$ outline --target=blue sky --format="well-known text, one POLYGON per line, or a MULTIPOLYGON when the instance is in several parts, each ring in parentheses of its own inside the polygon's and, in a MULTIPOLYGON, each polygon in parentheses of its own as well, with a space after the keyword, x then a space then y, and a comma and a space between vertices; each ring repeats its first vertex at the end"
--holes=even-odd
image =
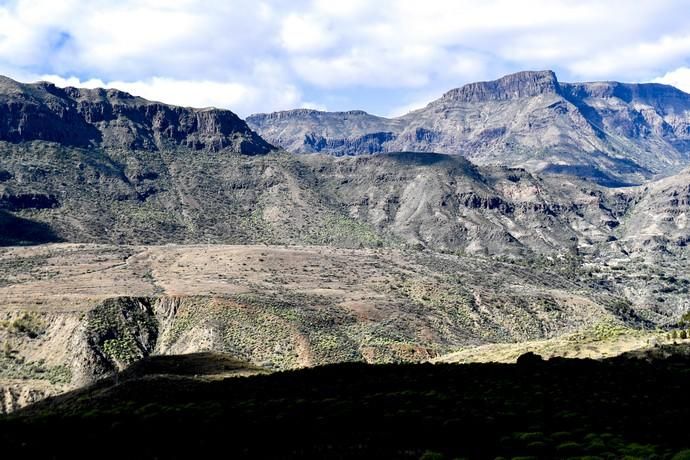
POLYGON ((49 80, 61 85, 115 87, 152 99, 181 105, 225 107, 245 116, 251 113, 306 107, 334 110, 362 109, 385 117, 423 106, 449 89, 474 81, 492 79, 511 72, 528 69, 553 69, 562 81, 605 80, 666 82, 690 92, 690 0, 580 0, 394 0, 209 0, 205 1, 183 0, 0 0, 0 73, 22 81, 49 80))

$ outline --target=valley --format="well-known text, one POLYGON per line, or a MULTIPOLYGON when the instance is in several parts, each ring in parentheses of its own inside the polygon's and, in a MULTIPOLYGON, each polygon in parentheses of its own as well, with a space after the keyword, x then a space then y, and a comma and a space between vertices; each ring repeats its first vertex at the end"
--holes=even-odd
MULTIPOLYGON (((476 155, 457 154, 455 139, 423 134, 413 143, 399 143, 407 134, 396 135, 385 148, 339 151, 339 140, 326 141, 321 154, 307 154, 250 116, 249 121, 274 147, 229 110, 176 108, 113 90, 86 90, 0 80, 0 346, 0 412, 13 412, 45 398, 97 384, 148 360, 215 352, 241 363, 247 374, 270 373, 341 363, 433 363, 512 362, 530 350, 546 357, 605 358, 628 352, 642 353, 680 341, 688 305, 690 182, 684 141, 685 97, 668 88, 587 84, 580 86, 559 83, 551 73, 518 74, 452 91, 427 109, 443 106, 443 116, 472 126, 476 109, 491 115, 482 130, 511 114, 520 126, 501 131, 501 140, 469 134, 476 155), (650 129, 644 138, 620 134, 622 114, 603 117, 612 104, 629 116, 640 101, 653 105, 672 129, 650 129), (599 110, 603 130, 592 131, 592 111, 584 121, 572 106, 576 96, 599 110), (622 91, 638 102, 628 108, 617 105, 622 91), (531 161, 548 147, 550 160, 538 167, 531 161), (642 151, 654 147, 648 162, 638 162, 642 151)), ((374 142, 364 111, 333 114, 306 111, 268 116, 262 123, 291 123, 285 133, 304 128, 292 116, 308 116, 312 123, 331 123, 374 142)), ((403 119, 376 121, 401 129, 403 119)), ((430 120, 419 111, 404 119, 430 120)))
POLYGON ((62 243, 1 249, 0 310, 0 341, 4 347, 0 377, 4 411, 105 378, 147 356, 213 351, 224 352, 266 370, 284 370, 349 361, 374 363, 444 361, 513 361, 520 353, 535 349, 546 356, 605 356, 631 350, 668 342, 666 328, 675 326, 686 307, 688 284, 686 265, 618 261, 616 265, 586 269, 581 262, 535 258, 531 261, 437 253, 419 249, 341 249, 327 246, 197 245, 132 246, 62 243), (494 353, 481 354, 486 347, 494 353))

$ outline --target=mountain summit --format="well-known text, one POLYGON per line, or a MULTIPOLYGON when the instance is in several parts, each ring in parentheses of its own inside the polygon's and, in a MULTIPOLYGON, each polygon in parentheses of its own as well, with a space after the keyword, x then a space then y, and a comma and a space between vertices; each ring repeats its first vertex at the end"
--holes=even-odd
POLYGON ((322 152, 338 155, 353 155, 401 151, 415 151, 460 154, 479 164, 499 164, 514 167, 525 167, 532 171, 564 173, 587 177, 606 185, 622 185, 642 182, 650 177, 675 173, 690 163, 690 95, 670 86, 655 84, 631 84, 614 82, 560 83, 552 71, 525 71, 506 76, 495 81, 472 83, 449 91, 423 108, 393 119, 373 116, 360 111, 332 113, 300 110, 249 116, 247 123, 268 141, 292 151, 301 153, 322 152))
POLYGON ((449 91, 442 98, 458 102, 480 102, 513 100, 528 97, 533 97, 545 94, 560 94, 560 88, 555 73, 551 71, 524 71, 508 75, 493 81, 471 83, 449 91))
POLYGON ((77 147, 87 147, 92 146, 144 150, 180 147, 196 150, 227 150, 247 154, 263 154, 274 148, 256 134, 239 117, 229 110, 184 108, 150 101, 115 89, 97 89, 59 88, 48 82, 23 84, 5 77, 0 77, 0 140, 14 142, 39 140, 56 142, 77 147))

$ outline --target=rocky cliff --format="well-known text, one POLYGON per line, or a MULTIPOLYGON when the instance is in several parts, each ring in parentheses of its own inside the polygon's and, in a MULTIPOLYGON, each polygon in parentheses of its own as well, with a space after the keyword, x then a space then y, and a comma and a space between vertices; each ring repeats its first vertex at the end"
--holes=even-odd
POLYGON ((68 146, 132 149, 149 151, 180 147, 195 150, 225 150, 247 154, 265 154, 274 148, 256 134, 238 117, 228 110, 183 108, 145 100, 117 90, 65 88, 59 88, 50 83, 22 84, 0 76, 0 140, 16 143, 36 140, 57 142, 68 146))

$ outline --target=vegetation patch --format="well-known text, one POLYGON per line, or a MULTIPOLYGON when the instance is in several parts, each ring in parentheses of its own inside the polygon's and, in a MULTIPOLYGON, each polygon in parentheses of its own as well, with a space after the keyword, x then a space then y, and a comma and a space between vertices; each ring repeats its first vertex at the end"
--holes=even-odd
POLYGON ((55 366, 47 366, 44 361, 27 361, 23 358, 12 353, 4 352, 0 357, 0 379, 33 380, 44 380, 56 385, 66 385, 70 383, 72 379, 72 375, 71 371, 68 367, 63 365, 55 366))
POLYGON ((90 311, 87 317, 87 328, 90 344, 95 350, 100 352, 115 368, 122 369, 138 359, 146 356, 153 350, 158 333, 158 325, 152 310, 149 299, 124 298, 108 299, 94 309, 90 311))

